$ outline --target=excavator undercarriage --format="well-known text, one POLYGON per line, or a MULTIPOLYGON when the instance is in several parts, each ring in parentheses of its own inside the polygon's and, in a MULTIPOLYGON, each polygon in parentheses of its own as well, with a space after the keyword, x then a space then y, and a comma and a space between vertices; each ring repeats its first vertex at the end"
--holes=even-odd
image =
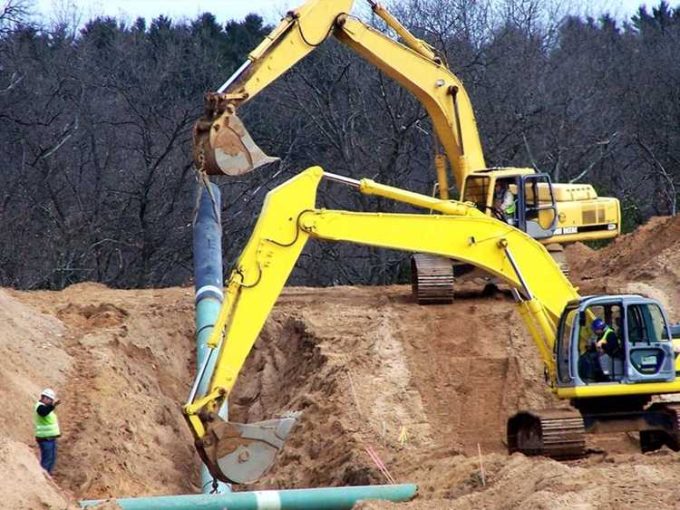
POLYGON ((573 400, 571 409, 559 409, 539 411, 525 411, 518 413, 508 420, 507 429, 508 453, 520 452, 532 456, 545 456, 560 460, 576 459, 587 455, 586 434, 596 434, 626 432, 639 432, 640 448, 642 452, 654 451, 666 446, 674 451, 680 451, 680 403, 657 402, 647 406, 650 396, 643 396, 642 398, 634 397, 573 400))
POLYGON ((454 296, 454 279, 453 264, 450 259, 432 255, 422 254, 416 254, 411 257, 411 273, 412 293, 419 304, 452 303, 454 296))

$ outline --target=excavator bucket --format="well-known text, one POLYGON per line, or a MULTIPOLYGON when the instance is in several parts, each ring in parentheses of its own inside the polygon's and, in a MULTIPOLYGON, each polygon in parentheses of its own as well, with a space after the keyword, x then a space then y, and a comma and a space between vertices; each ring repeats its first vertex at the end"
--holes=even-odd
POLYGON ((235 112, 233 105, 224 103, 218 95, 214 94, 206 99, 206 114, 194 125, 194 158, 197 169, 211 175, 224 175, 235 176, 248 173, 259 167, 278 160, 278 158, 268 156, 256 144, 235 112))
POLYGON ((219 480, 229 483, 251 483, 263 476, 273 463, 278 452, 282 447, 287 437, 296 421, 296 417, 292 416, 249 424, 242 424, 224 421, 216 417, 208 426, 204 437, 196 442, 198 452, 212 475, 219 480))

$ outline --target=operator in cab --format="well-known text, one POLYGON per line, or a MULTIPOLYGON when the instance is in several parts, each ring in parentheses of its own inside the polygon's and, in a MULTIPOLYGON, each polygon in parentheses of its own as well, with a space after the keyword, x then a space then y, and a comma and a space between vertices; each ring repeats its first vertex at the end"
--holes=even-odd
POLYGON ((513 194, 510 190, 506 181, 496 180, 494 192, 494 208, 502 214, 506 222, 510 225, 515 225, 515 213, 516 209, 515 198, 513 194))
POLYGON ((596 340, 595 344, 598 352, 607 354, 612 357, 620 355, 620 347, 617 335, 612 328, 607 325, 604 320, 598 317, 593 322, 591 326, 592 331, 596 336, 596 340))
POLYGON ((606 324, 603 319, 596 317, 591 324, 591 329, 594 334, 585 352, 582 353, 579 359, 578 366, 580 377, 586 382, 604 382, 612 380, 617 374, 613 373, 614 364, 613 360, 621 357, 622 353, 618 338, 614 330, 606 324))

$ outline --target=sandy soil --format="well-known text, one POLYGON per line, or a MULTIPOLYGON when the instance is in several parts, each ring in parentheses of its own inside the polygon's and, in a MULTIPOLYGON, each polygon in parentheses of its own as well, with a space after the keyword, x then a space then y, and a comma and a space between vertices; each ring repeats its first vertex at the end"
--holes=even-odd
MULTIPOLYGON (((231 401, 231 419, 250 421, 276 416, 288 411, 301 411, 301 419, 273 469, 261 482, 242 489, 287 488, 386 482, 366 451, 375 449, 396 481, 419 483, 419 498, 410 504, 362 503, 364 509, 583 508, 671 508, 677 506, 676 487, 680 481, 680 455, 667 450, 641 455, 635 435, 619 434, 589 439, 592 453, 587 459, 566 463, 506 454, 504 442, 505 419, 519 408, 559 405, 544 386, 541 364, 510 299, 502 293, 486 298, 472 291, 463 293, 452 305, 421 307, 412 302, 407 286, 386 287, 290 288, 283 293, 242 373, 231 401)), ((32 509, 62 508, 80 498, 189 493, 197 492, 198 469, 190 435, 179 410, 193 377, 193 291, 180 288, 137 291, 112 290, 97 284, 81 284, 59 292, 0 291, 0 365, 3 439, 0 443, 0 495, 7 508, 32 509), (53 385, 64 399, 59 411, 63 432, 58 463, 53 481, 40 470, 31 436, 31 409, 39 388, 53 385)), ((680 320, 680 220, 657 219, 597 253, 580 244, 566 250, 574 281, 584 292, 640 292, 663 300, 675 321, 680 320)))

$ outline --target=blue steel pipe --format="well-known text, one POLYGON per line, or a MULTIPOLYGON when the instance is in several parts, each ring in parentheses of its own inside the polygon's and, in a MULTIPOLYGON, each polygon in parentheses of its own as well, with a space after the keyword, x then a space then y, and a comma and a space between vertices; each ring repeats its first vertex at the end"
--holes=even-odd
MULTIPOLYGON (((117 499, 116 503, 124 510, 291 510, 349 510, 360 500, 385 500, 395 502, 409 501, 417 494, 416 484, 402 484, 400 485, 362 486, 272 491, 242 492, 219 495, 191 495, 117 499)), ((104 502, 103 500, 80 501, 81 508, 89 508, 104 502)))
MULTIPOLYGON (((220 213, 221 207, 221 196, 219 188, 214 183, 208 183, 209 188, 204 185, 199 185, 199 195, 193 225, 193 253, 195 290, 197 367, 201 367, 210 350, 206 345, 218 316, 223 298, 222 233, 220 213)), ((231 489, 229 485, 220 481, 213 490, 213 479, 205 465, 201 464, 201 485, 203 494, 213 492, 220 494, 228 493, 231 489)), ((215 359, 213 356, 205 371, 204 376, 198 387, 198 395, 207 393, 209 380, 214 369, 215 359)), ((228 407, 226 401, 219 414, 226 419, 228 407)))

